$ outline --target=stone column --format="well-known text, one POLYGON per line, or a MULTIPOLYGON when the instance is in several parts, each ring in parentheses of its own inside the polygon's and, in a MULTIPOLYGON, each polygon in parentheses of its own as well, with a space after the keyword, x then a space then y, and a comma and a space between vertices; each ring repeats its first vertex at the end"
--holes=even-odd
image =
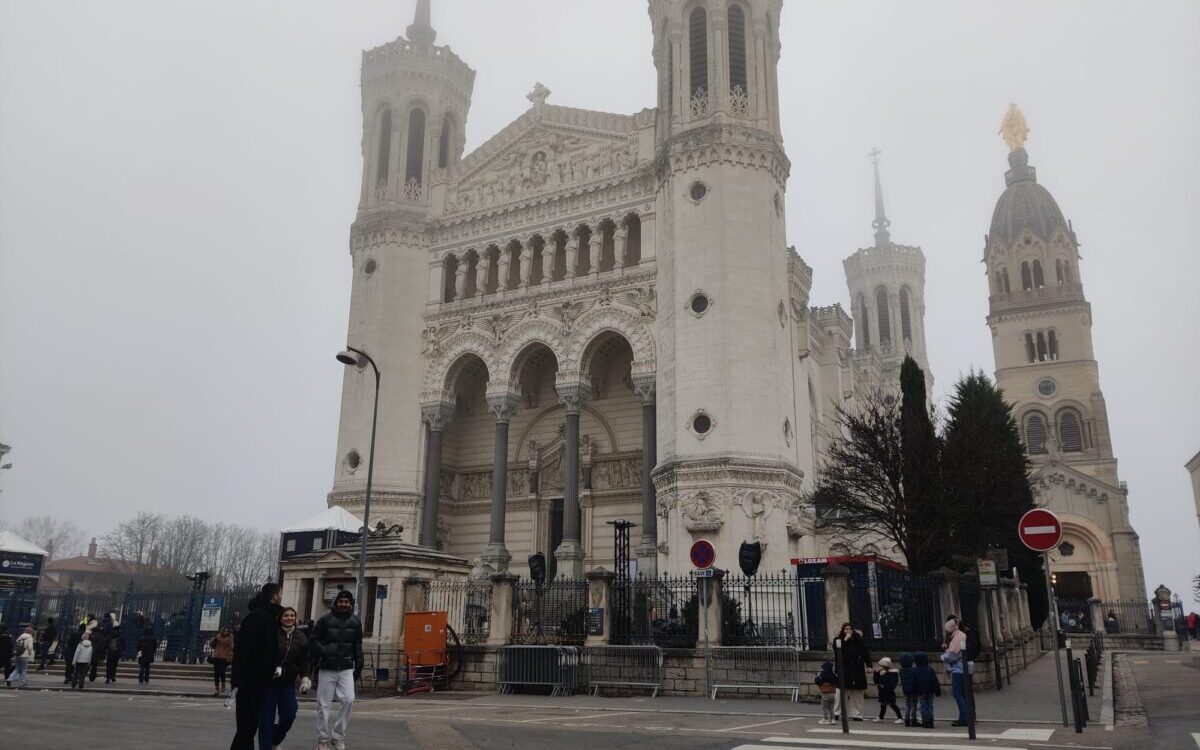
POLYGON ((483 558, 496 572, 507 572, 511 556, 505 545, 506 495, 507 497, 509 424, 519 402, 518 396, 510 393, 505 393, 498 396, 487 396, 488 408, 496 417, 495 429, 494 456, 489 539, 483 558))
POLYGON ((706 631, 709 644, 720 646, 722 638, 722 625, 723 621, 722 608, 723 578, 725 574, 723 570, 715 569, 713 578, 706 578, 698 579, 701 586, 705 587, 706 602, 707 606, 698 620, 698 645, 704 642, 706 631))
POLYGON ((457 256, 458 263, 455 273, 455 299, 459 300, 464 299, 466 279, 469 261, 465 252, 457 256))
POLYGON ((657 513, 655 491, 652 479, 652 473, 657 461, 656 442, 656 382, 652 376, 634 378, 634 390, 642 399, 642 523, 641 540, 637 548, 640 571, 644 571, 647 576, 657 576, 657 513))
MULTIPOLYGON (((1020 601, 1022 613, 1022 625, 1031 636, 1035 632, 1032 623, 1032 617, 1030 607, 1028 592, 1028 584, 1022 583, 1020 586, 1020 601)), ((1099 623, 1095 625, 1099 628, 1099 623)))
POLYGON ((529 286, 532 266, 532 256, 534 251, 531 237, 522 244, 518 241, 518 245, 520 253, 519 258, 519 278, 520 288, 524 289, 529 286))
POLYGON ((961 576, 956 572, 944 567, 932 572, 930 576, 938 582, 939 588, 939 602, 941 613, 939 625, 951 614, 962 615, 958 589, 958 581, 961 576))
POLYGON ((628 230, 622 222, 616 222, 613 235, 614 255, 614 269, 626 267, 628 250, 627 246, 628 230))
MULTIPOLYGON (((488 293, 487 289, 489 281, 496 266, 496 261, 486 248, 481 259, 484 261, 482 271, 482 280, 477 279, 477 295, 482 296, 488 293)), ((501 288, 498 282, 497 289, 501 288)), ((497 280, 499 283, 499 277, 497 273, 497 280)))
POLYGON ((827 647, 832 650, 834 639, 839 635, 842 624, 850 620, 850 607, 849 602, 850 590, 849 583, 850 573, 849 569, 841 565, 835 563, 827 566, 822 570, 821 575, 825 584, 825 600, 827 636, 828 640, 827 647))
POLYGON ((612 581, 616 578, 614 573, 601 568, 587 572, 586 576, 589 587, 589 607, 603 609, 602 626, 602 632, 600 636, 588 635, 585 644, 587 646, 608 645, 611 640, 612 619, 610 594, 612 581))
POLYGON ((512 635, 513 623, 514 589, 518 576, 508 573, 498 573, 491 575, 492 587, 492 595, 489 616, 489 633, 486 645, 492 646, 507 645, 512 635))
POLYGON ((543 271, 541 285, 549 285, 552 279, 554 264, 554 258, 557 242, 552 234, 545 241, 541 251, 543 271))
POLYGON ((580 242, 577 231, 568 237, 566 247, 566 261, 565 278, 569 279, 575 277, 578 273, 578 254, 580 242))
POLYGON ((558 387, 558 394, 566 410, 563 483, 564 487, 563 541, 554 552, 558 565, 559 574, 569 578, 581 578, 583 573, 582 565, 583 553, 581 542, 581 532, 578 477, 579 471, 579 426, 582 404, 587 386, 581 382, 558 387))
POLYGON ((1001 579, 1000 584, 996 589, 998 606, 998 631, 1002 638, 1006 642, 1012 640, 1011 615, 1009 609, 1009 602, 1007 594, 1007 587, 1009 583, 1007 580, 1001 579))
POLYGON ((443 430, 453 412, 452 404, 444 402, 422 405, 422 414, 427 426, 427 457, 424 486, 425 492, 422 513, 420 543, 433 549, 437 549, 437 530, 438 504, 440 493, 440 473, 443 430))

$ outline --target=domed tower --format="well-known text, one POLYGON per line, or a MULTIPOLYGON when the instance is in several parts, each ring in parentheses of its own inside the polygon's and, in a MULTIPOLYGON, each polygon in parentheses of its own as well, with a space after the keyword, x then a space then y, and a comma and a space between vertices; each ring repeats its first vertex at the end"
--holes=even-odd
MULTIPOLYGON (((420 391, 425 363, 422 355, 422 315, 427 294, 431 217, 439 213, 445 171, 460 159, 465 142, 464 129, 476 73, 445 46, 436 46, 429 0, 418 0, 414 19, 405 36, 363 53, 361 75, 363 126, 363 174, 357 216, 351 230, 352 289, 348 344, 367 351, 380 367, 381 380, 371 519, 403 524, 406 538, 416 541, 423 439, 420 391)), ((348 367, 344 378, 335 480, 328 502, 362 513, 371 430, 374 376, 370 368, 348 367)))
POLYGON ((879 172, 879 149, 873 149, 870 155, 873 164, 875 197, 874 245, 857 251, 844 262, 856 334, 856 348, 861 351, 873 350, 879 353, 885 382, 898 382, 899 370, 906 355, 911 355, 925 373, 927 394, 932 394, 933 379, 928 360, 924 327, 925 309, 924 298, 925 258, 920 247, 900 245, 892 241, 889 230, 890 222, 886 216, 879 172))
POLYGON ((657 175, 658 317, 659 350, 657 435, 660 460, 653 477, 660 511, 659 541, 669 540, 665 570, 685 569, 691 540, 703 535, 717 542, 718 567, 734 568, 739 543, 756 539, 766 546, 763 569, 787 567, 786 517, 801 487, 797 440, 809 436, 807 398, 797 400, 794 321, 791 310, 783 196, 790 165, 783 149, 779 125, 777 70, 781 0, 650 0, 658 80, 657 175))
POLYGON ((1083 292, 1077 236, 1050 192, 1039 183, 1024 146, 1028 131, 1022 113, 1012 105, 1001 129, 1010 148, 1005 190, 997 202, 985 244, 984 258, 990 287, 988 324, 992 332, 997 384, 1012 404, 1025 446, 1037 469, 1035 477, 1042 501, 1062 516, 1067 540, 1051 560, 1061 598, 1145 599, 1145 590, 1138 539, 1128 520, 1127 487, 1118 477, 1105 404, 1093 351, 1091 307, 1083 292))

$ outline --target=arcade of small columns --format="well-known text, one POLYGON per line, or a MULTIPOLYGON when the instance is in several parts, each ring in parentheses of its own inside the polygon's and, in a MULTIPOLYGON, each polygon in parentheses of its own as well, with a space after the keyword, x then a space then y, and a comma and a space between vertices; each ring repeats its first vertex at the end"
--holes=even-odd
POLYGON ((618 268, 634 268, 641 262, 641 220, 635 212, 620 216, 608 216, 569 227, 559 227, 531 234, 524 239, 512 238, 502 244, 496 243, 486 245, 483 250, 469 248, 450 253, 442 258, 442 302, 449 302, 553 283, 568 278, 595 277, 618 268))
MULTIPOLYGON (((459 354, 446 370, 440 400, 422 404, 427 443, 420 541, 434 547, 438 539, 439 500, 443 497, 442 473, 447 431, 461 421, 459 440, 471 440, 471 432, 481 433, 485 428, 469 415, 469 403, 483 400, 494 424, 490 509, 487 544, 481 558, 496 571, 506 571, 512 557, 505 540, 510 464, 510 425, 523 406, 531 407, 524 429, 530 430, 546 412, 534 415, 539 394, 552 398, 562 406, 562 448, 562 542, 553 552, 559 576, 582 577, 585 553, 581 531, 580 476, 591 490, 590 471, 580 472, 581 416, 589 399, 597 400, 593 409, 601 407, 607 399, 633 400, 627 393, 597 392, 592 383, 619 383, 630 388, 641 403, 641 541, 637 551, 652 572, 656 553, 656 506, 651 474, 656 462, 655 375, 633 365, 634 351, 625 335, 609 328, 595 333, 584 346, 574 375, 559 364, 571 361, 567 352, 558 351, 566 342, 557 342, 554 348, 540 340, 532 340, 522 346, 506 367, 486 352, 459 354), (489 372, 509 372, 502 389, 496 389, 489 372)), ((543 490, 536 455, 530 455, 530 497, 543 490)), ((554 441, 555 428, 545 424, 539 435, 548 442, 554 441)), ((539 538, 533 537, 530 552, 539 551, 539 538)), ((630 417, 630 404, 626 403, 623 410, 630 417)), ((622 431, 631 438, 635 429, 622 431)))

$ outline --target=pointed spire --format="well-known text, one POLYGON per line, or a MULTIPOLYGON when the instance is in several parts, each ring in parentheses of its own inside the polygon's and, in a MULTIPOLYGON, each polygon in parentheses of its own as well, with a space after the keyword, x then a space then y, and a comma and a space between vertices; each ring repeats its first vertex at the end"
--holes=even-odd
POLYGON ((415 11, 413 23, 407 27, 407 37, 413 43, 425 45, 432 45, 436 38, 436 32, 431 25, 431 15, 430 0, 418 0, 415 11))
POLYGON ((875 233, 875 247, 885 247, 891 244, 889 229, 890 223, 885 214, 881 184, 878 166, 881 152, 878 148, 873 148, 869 155, 873 164, 874 178, 875 217, 872 223, 875 233))

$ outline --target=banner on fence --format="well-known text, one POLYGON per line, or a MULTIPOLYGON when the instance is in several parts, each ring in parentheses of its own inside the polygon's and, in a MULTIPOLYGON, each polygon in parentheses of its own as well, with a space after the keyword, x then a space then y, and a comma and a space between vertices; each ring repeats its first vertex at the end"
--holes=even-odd
POLYGON ((219 631, 223 606, 223 598, 218 596, 207 596, 203 601, 201 612, 199 631, 204 632, 214 632, 219 631))

